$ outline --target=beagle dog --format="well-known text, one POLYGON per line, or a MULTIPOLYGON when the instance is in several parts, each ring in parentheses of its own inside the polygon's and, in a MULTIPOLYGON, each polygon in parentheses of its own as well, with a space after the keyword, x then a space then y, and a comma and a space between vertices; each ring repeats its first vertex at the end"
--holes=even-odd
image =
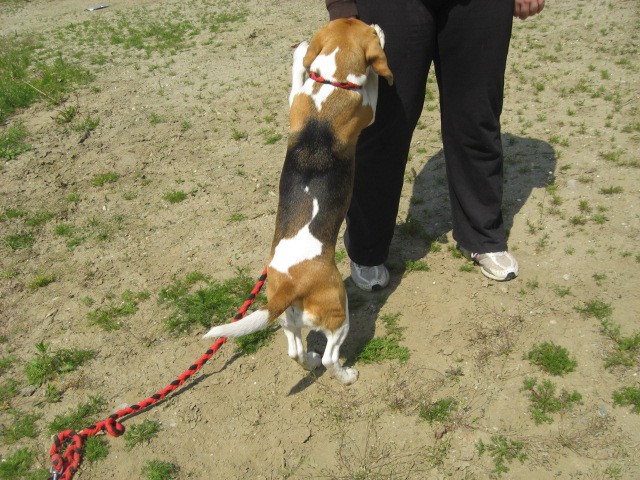
POLYGON ((240 337, 265 328, 284 314, 280 321, 288 342, 288 355, 309 371, 323 364, 330 375, 348 386, 358 379, 356 368, 344 368, 339 361, 339 350, 348 333, 349 323, 348 303, 342 277, 335 264, 335 248, 340 227, 346 215, 353 189, 355 150, 359 132, 374 121, 379 74, 392 86, 393 78, 384 51, 384 34, 377 25, 370 26, 356 19, 338 19, 329 23, 315 34, 310 43, 302 42, 293 53, 293 78, 290 98, 290 129, 287 151, 279 187, 279 202, 268 270, 267 305, 237 322, 212 328, 204 337, 240 337), (322 358, 317 352, 306 352, 301 335, 302 327, 324 332, 328 343, 322 358))

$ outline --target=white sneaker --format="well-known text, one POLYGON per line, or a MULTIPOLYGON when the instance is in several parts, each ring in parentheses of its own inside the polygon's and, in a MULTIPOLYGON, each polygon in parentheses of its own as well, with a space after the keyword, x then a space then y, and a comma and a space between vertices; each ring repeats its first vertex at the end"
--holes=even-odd
POLYGON ((474 263, 480 266, 482 274, 491 279, 499 281, 506 281, 511 280, 517 277, 519 272, 519 267, 517 261, 513 255, 507 251, 486 253, 482 254, 473 253, 459 247, 464 256, 474 261, 474 263))
POLYGON ((351 262, 351 277, 356 286, 365 291, 375 291, 380 290, 388 285, 390 276, 388 270, 384 265, 370 266, 361 266, 352 261, 351 262))

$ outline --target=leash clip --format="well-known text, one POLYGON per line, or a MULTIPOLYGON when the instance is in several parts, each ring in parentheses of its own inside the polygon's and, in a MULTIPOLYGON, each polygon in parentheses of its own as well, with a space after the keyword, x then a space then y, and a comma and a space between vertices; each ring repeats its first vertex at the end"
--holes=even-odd
POLYGON ((52 465, 49 472, 51 475, 49 478, 49 480, 58 480, 58 478, 63 472, 62 468, 61 467, 60 471, 55 470, 53 466, 52 465))

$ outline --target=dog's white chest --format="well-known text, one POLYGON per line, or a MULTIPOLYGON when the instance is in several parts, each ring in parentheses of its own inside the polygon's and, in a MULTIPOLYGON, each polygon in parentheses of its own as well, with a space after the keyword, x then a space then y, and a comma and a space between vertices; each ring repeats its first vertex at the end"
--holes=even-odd
POLYGON ((303 227, 298 232, 294 237, 282 239, 276 246, 272 260, 269 266, 282 273, 289 274, 289 268, 306 260, 310 260, 318 256, 322 253, 322 244, 310 231, 310 224, 319 211, 319 207, 317 199, 313 199, 313 212, 310 221, 303 227))

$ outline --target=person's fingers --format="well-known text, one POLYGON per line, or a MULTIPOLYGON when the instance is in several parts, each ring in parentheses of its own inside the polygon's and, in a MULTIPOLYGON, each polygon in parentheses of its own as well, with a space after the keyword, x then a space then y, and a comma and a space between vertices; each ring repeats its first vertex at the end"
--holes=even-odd
POLYGON ((515 0, 514 11, 514 16, 522 20, 539 13, 543 10, 545 4, 545 0, 515 0))

